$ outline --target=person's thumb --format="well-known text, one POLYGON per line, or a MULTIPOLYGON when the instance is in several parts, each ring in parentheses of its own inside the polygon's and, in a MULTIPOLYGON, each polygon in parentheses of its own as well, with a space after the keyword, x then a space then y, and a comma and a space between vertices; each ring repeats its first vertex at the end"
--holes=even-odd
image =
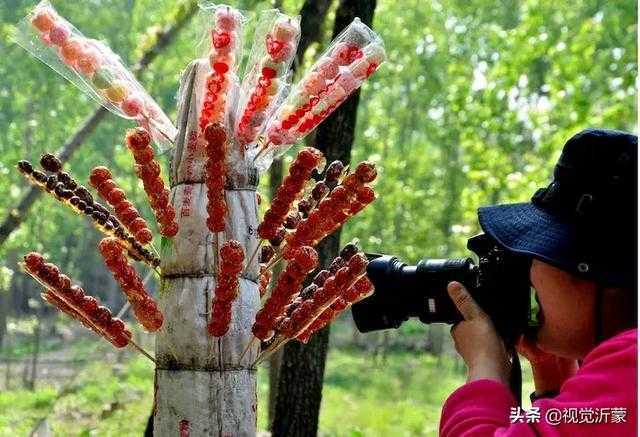
POLYGON ((458 282, 454 281, 449 283, 447 289, 450 297, 466 321, 482 316, 483 313, 481 309, 463 285, 458 282))

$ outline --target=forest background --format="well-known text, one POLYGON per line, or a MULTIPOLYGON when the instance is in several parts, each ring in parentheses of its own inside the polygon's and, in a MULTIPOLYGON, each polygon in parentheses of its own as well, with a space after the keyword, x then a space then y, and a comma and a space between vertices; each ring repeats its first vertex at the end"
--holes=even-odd
MULTIPOLYGON (((562 145, 573 134, 589 126, 636 131, 637 5, 635 1, 503 0, 377 0, 373 26, 384 40, 389 59, 363 88, 359 103, 351 161, 372 160, 378 165, 377 203, 342 229, 342 243, 357 237, 366 251, 396 254, 411 264, 423 257, 439 258, 467 256, 466 239, 480 231, 475 210, 481 205, 528 200, 536 188, 546 185, 562 145)), ((45 197, 38 199, 14 228, 9 225, 29 187, 14 167, 19 158, 36 161, 44 151, 58 151, 96 109, 96 103, 10 41, 13 27, 35 3, 31 1, 7 0, 0 3, 0 394, 0 435, 24 435, 43 422, 54 431, 73 429, 72 435, 141 435, 152 404, 152 365, 127 353, 115 353, 99 341, 79 331, 39 301, 39 287, 18 270, 17 263, 28 250, 42 251, 116 312, 125 300, 94 249, 100 237, 87 223, 45 197)), ((319 426, 320 435, 436 435, 440 407, 447 394, 464 381, 464 368, 453 351, 447 327, 409 322, 397 331, 362 335, 357 333, 348 313, 332 329, 319 426)), ((189 61, 206 51, 200 44, 205 26, 192 1, 154 0, 98 0, 73 2, 55 1, 53 5, 88 36, 103 39, 131 66, 151 48, 156 47, 164 29, 182 23, 139 78, 172 119, 175 115, 175 98, 180 75, 189 61)), ((107 114, 71 156, 67 167, 81 179, 95 165, 108 165, 145 215, 151 217, 143 191, 133 171, 131 156, 121 142, 129 123, 107 114)), ((330 42, 338 0, 330 1, 319 32, 300 62, 298 77, 330 42)), ((261 403, 259 429, 269 429, 269 372, 262 368, 259 379, 261 403)), ((242 0, 228 2, 253 14, 274 6, 272 1, 242 0)), ((275 2, 285 13, 298 14, 305 1, 284 0, 275 2)), ((261 178, 262 192, 269 193, 269 176, 261 178)), ((152 344, 152 338, 137 332, 143 343, 152 344)))

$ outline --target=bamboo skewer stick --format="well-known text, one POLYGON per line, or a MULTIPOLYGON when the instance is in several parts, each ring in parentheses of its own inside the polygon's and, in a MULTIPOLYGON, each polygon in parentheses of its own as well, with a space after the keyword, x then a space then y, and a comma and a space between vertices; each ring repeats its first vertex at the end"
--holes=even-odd
POLYGON ((136 349, 155 364, 157 364, 157 362, 154 357, 153 357, 140 346, 135 342, 134 343, 133 339, 129 339, 129 345, 136 349))
POLYGON ((241 354, 237 364, 239 367, 242 360, 246 354, 250 349, 253 344, 258 340, 257 337, 253 336, 249 343, 246 346, 241 354))
MULTIPOLYGON (((93 328, 103 334, 102 336, 106 339, 108 336, 104 329, 94 323, 86 314, 83 309, 75 305, 62 295, 45 283, 34 274, 27 269, 24 263, 20 262, 19 265, 23 271, 33 278, 37 282, 44 287, 47 292, 53 293, 56 297, 64 302, 68 306, 82 316, 83 320, 93 328)), ((156 360, 140 346, 130 337, 127 342, 153 362, 156 363, 156 360)))
POLYGON ((255 258, 259 251, 264 241, 264 239, 260 239, 256 247, 248 261, 246 265, 244 270, 241 275, 247 274, 246 273, 249 268, 250 268, 251 264, 255 258))

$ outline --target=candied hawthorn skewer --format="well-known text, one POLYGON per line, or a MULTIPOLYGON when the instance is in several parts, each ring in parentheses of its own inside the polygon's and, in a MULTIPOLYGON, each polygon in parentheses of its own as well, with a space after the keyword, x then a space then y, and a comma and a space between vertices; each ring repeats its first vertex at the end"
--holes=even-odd
POLYGON ((303 190, 306 182, 312 174, 313 170, 321 168, 324 160, 323 154, 319 150, 309 147, 305 147, 297 154, 296 158, 289 168, 288 174, 278 188, 270 207, 265 214, 263 219, 258 228, 258 235, 263 239, 270 240, 276 237, 278 229, 282 224, 294 201, 299 197, 303 190))
POLYGON ((372 182, 377 174, 374 164, 367 162, 362 162, 357 167, 355 172, 346 176, 340 185, 333 189, 328 197, 319 202, 318 207, 310 211, 308 217, 300 222, 294 232, 288 235, 286 244, 282 252, 285 259, 292 257, 296 247, 307 245, 314 246, 324 238, 332 233, 341 226, 351 217, 375 200, 375 192, 365 183, 372 182))
POLYGON ((112 273, 133 309, 135 317, 144 328, 150 332, 155 332, 163 325, 163 316, 158 308, 156 303, 149 295, 145 289, 142 281, 133 267, 129 264, 122 248, 117 239, 113 238, 106 238, 100 241, 98 247, 106 265, 112 273))
POLYGON ((110 213, 108 209, 98 202, 94 201, 93 197, 87 188, 77 183, 68 173, 61 171, 62 165, 59 159, 51 154, 44 154, 41 160, 44 169, 51 172, 58 171, 53 175, 48 175, 43 172, 34 169, 29 161, 23 160, 18 162, 18 169, 29 182, 35 185, 78 214, 87 216, 99 231, 106 235, 118 238, 127 249, 132 258, 142 261, 154 268, 160 266, 160 259, 142 246, 139 242, 122 227, 119 221, 110 213))
POLYGON ((318 255, 314 248, 308 247, 302 247, 297 250, 295 255, 287 264, 284 270, 279 276, 271 295, 263 307, 257 314, 252 330, 254 336, 261 340, 267 340, 273 336, 275 322, 284 312, 287 305, 290 301, 292 297, 296 295, 300 289, 303 281, 307 274, 317 267, 318 261, 318 255))
POLYGON ((214 233, 219 232, 223 232, 225 228, 225 218, 227 209, 225 197, 226 167, 225 163, 227 151, 227 136, 226 131, 222 124, 218 123, 212 123, 207 125, 204 131, 204 136, 206 144, 205 183, 207 190, 207 211, 208 215, 206 223, 209 230, 214 233))
POLYGON ((149 199, 151 208, 153 209, 161 234, 166 237, 172 237, 176 235, 178 231, 178 226, 175 220, 176 213, 174 208, 170 201, 170 191, 165 186, 164 182, 160 176, 161 168, 158 162, 153 159, 154 153, 151 143, 151 137, 147 131, 139 127, 127 130, 125 140, 126 144, 132 153, 136 163, 135 168, 137 176, 142 180, 145 191, 149 199))
POLYGON ((278 93, 281 88, 281 81, 286 76, 289 65, 295 54, 300 29, 298 23, 288 18, 275 21, 272 28, 265 38, 266 56, 255 66, 256 74, 252 77, 251 90, 247 90, 248 97, 242 105, 236 131, 240 144, 245 147, 255 141, 269 114, 278 93))
POLYGON ((209 53, 209 61, 212 71, 207 76, 205 82, 205 91, 199 117, 199 126, 202 133, 211 122, 223 123, 227 105, 226 91, 231 87, 234 80, 232 76, 236 66, 235 52, 239 42, 239 31, 241 31, 241 20, 239 11, 227 6, 217 8, 214 19, 215 25, 211 32, 212 47, 209 53))
POLYGON ((269 262, 273 257, 275 255, 275 251, 272 246, 263 246, 261 250, 260 262, 259 281, 259 294, 261 298, 266 294, 267 290, 272 278, 272 270, 267 268, 269 262))
MULTIPOLYGON (((261 223, 259 225, 257 231, 261 240, 268 240, 272 246, 278 247, 285 237, 286 233, 283 226, 283 223, 294 201, 302 195, 306 182, 310 177, 314 169, 321 169, 325 161, 322 152, 312 147, 304 147, 297 155, 295 159, 289 167, 288 174, 278 188, 269 208, 266 212, 261 223)), ((260 241, 249 259, 247 267, 250 265, 257 253, 262 241, 260 241)))
POLYGON ((99 194, 114 210, 121 223, 128 229, 138 242, 144 245, 152 241, 153 235, 148 226, 146 221, 142 218, 139 212, 127 198, 125 193, 115 182, 112 178, 112 175, 108 168, 101 166, 92 169, 89 180, 91 186, 97 190, 99 194))
POLYGON ((365 273, 368 262, 363 253, 350 254, 359 249, 351 244, 346 246, 342 252, 345 257, 349 257, 347 262, 340 256, 335 258, 331 264, 329 271, 320 272, 316 277, 313 283, 309 286, 288 306, 285 316, 280 318, 277 322, 275 339, 267 349, 263 351, 254 364, 264 360, 286 343, 300 334, 321 314, 331 305, 365 273))
POLYGON ((44 286, 47 291, 41 295, 45 300, 96 333, 104 338, 116 347, 121 348, 127 346, 131 341, 131 333, 120 319, 113 318, 109 309, 103 306, 92 296, 87 296, 82 288, 71 283, 71 278, 61 273, 59 268, 55 265, 47 262, 43 256, 36 252, 31 252, 24 256, 24 265, 26 272, 44 286))
POLYGON ((224 243, 220 250, 220 255, 221 261, 213 300, 212 301, 212 315, 207 327, 207 331, 211 336, 220 337, 225 335, 229 328, 231 320, 231 312, 233 301, 237 298, 239 291, 239 275, 242 270, 244 258, 244 252, 239 242, 232 240, 224 243))
POLYGON ((327 270, 320 270, 315 276, 311 284, 306 287, 299 294, 287 307, 285 316, 280 319, 276 326, 276 331, 279 331, 282 324, 303 302, 313 298, 316 291, 324 286, 324 284, 329 277, 333 277, 340 269, 345 267, 347 263, 356 253, 360 252, 360 249, 354 241, 345 245, 341 250, 338 256, 333 259, 327 270))
POLYGON ((297 335, 296 339, 306 344, 312 335, 326 326, 334 320, 343 312, 354 304, 374 293, 374 288, 373 284, 366 275, 361 277, 341 296, 314 320, 302 333, 297 335))
POLYGON ((338 298, 341 293, 347 290, 365 273, 368 262, 363 253, 357 253, 347 262, 346 266, 339 269, 334 276, 327 279, 322 288, 318 289, 312 298, 304 303, 292 313, 288 321, 284 321, 281 327, 281 334, 288 338, 294 338, 305 329, 309 324, 338 298))

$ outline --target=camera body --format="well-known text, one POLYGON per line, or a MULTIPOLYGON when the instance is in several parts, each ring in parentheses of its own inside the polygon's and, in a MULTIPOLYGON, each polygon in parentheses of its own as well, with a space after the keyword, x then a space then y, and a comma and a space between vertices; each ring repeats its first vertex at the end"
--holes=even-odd
POLYGON ((383 329, 397 328, 411 317, 416 317, 424 323, 455 323, 463 319, 447 292, 447 284, 453 280, 463 283, 478 304, 491 318, 498 332, 508 345, 513 345, 528 328, 531 308, 529 271, 531 262, 529 257, 508 252, 484 233, 469 239, 467 247, 479 257, 477 265, 471 258, 451 259, 424 259, 414 266, 408 266, 397 258, 387 255, 370 254, 367 275, 376 288, 374 294, 352 306, 352 314, 358 330, 363 333, 383 329))

